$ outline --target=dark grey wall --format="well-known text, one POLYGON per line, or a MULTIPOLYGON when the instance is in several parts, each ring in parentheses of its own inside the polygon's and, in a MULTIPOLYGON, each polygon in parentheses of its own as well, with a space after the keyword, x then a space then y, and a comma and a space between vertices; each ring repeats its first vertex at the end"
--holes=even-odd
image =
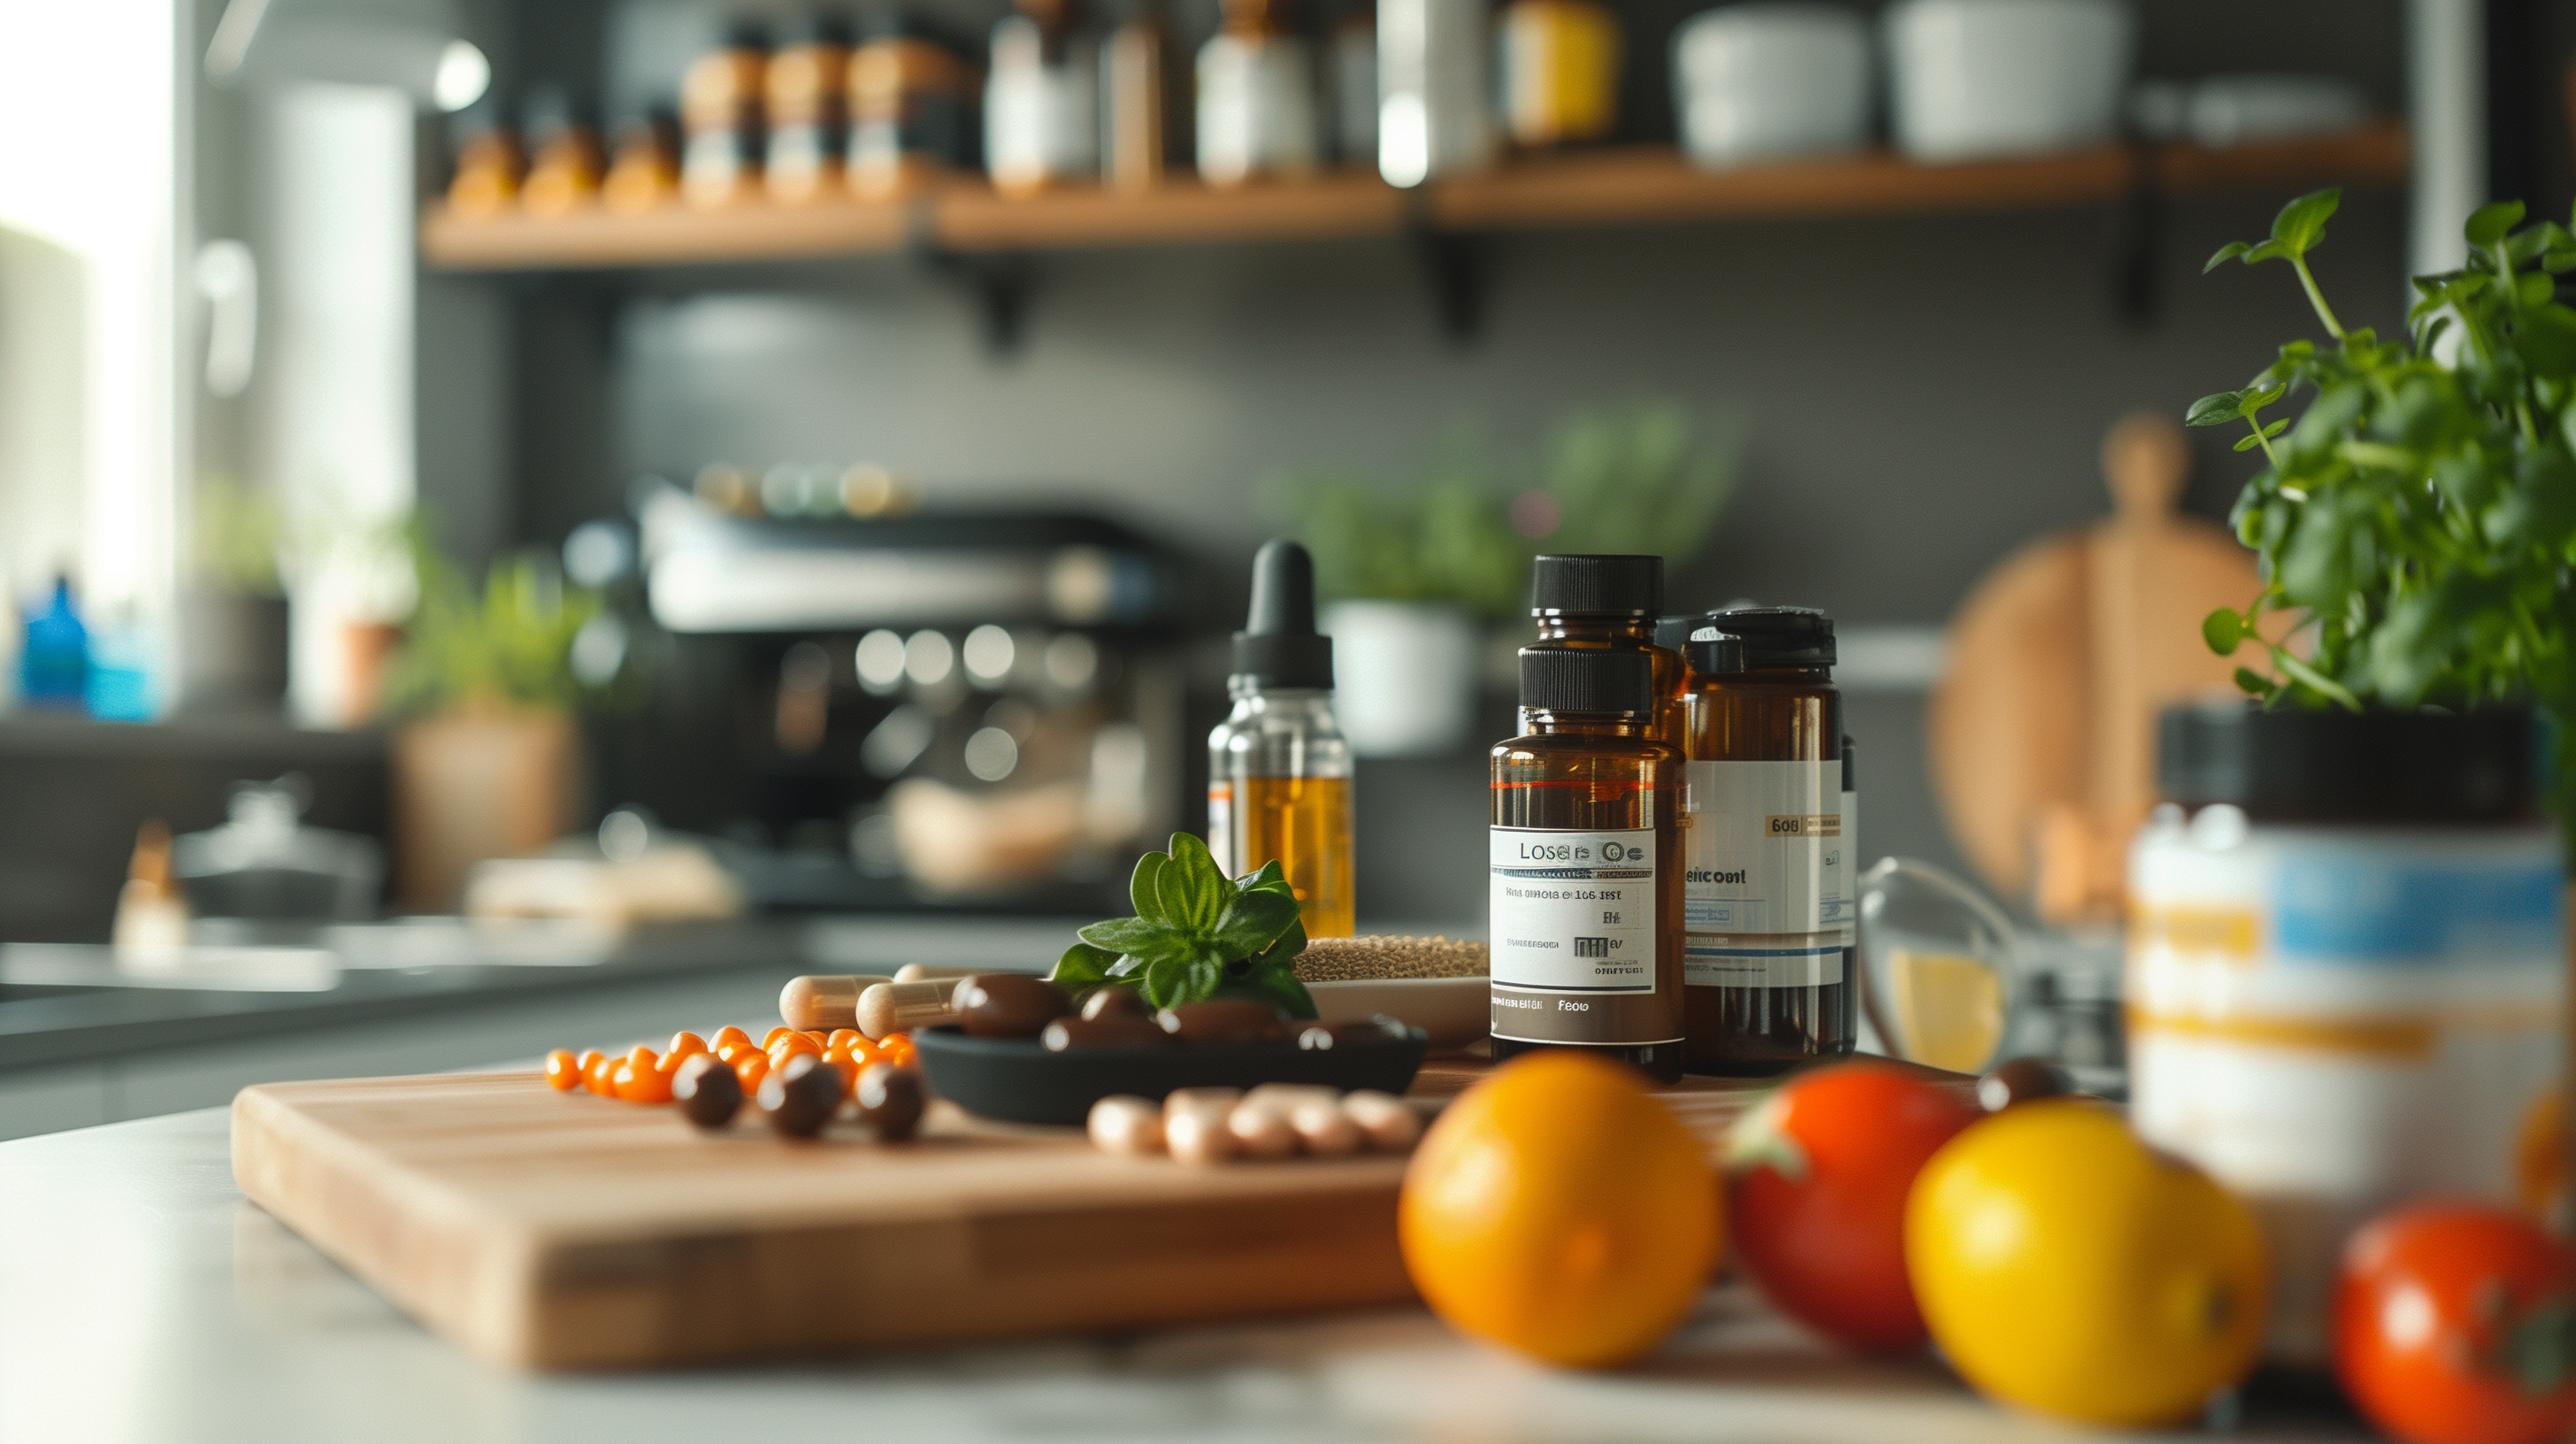
MULTIPOLYGON (((1394 475, 1461 424, 1518 444, 1573 408, 1668 394, 1711 421, 1732 410, 1752 427, 1742 486, 1712 549, 1677 578, 1677 606, 1750 596, 1822 606, 1850 623, 1937 623, 1983 571, 2023 541, 2106 511, 2094 454, 2104 427, 2134 406, 2177 412, 2195 396, 2237 383, 2314 323, 2286 270, 2197 272, 2222 241, 2261 235, 2286 193, 2171 204, 2155 254, 2162 308, 2143 329, 2114 314, 2112 216, 2101 207, 2008 215, 1760 223, 1512 235, 1494 241, 1486 334, 1463 350, 1440 338, 1414 253, 1397 241, 1130 250, 1041 256, 1025 346, 1006 358, 984 349, 970 296, 904 258, 533 287, 518 304, 520 534, 550 540, 580 518, 613 510, 628 478, 650 470, 684 480, 705 462, 877 461, 920 479, 936 501, 1042 500, 1099 506, 1190 545, 1228 576, 1278 522, 1260 509, 1253 483, 1272 468, 1331 460, 1394 475)), ((2143 72, 2179 76, 2269 68, 2339 72, 2395 105, 2401 67, 2397 0, 2264 6, 2153 0, 2144 6, 2143 72)), ((1365 909, 1390 920, 1480 917, 1481 760, 1472 755, 1364 771, 1365 909)), ((1917 700, 1877 697, 1853 708, 1864 759, 1868 851, 1953 856, 1928 798, 1917 700)), ((2318 260, 2322 280, 2347 322, 2395 325, 2402 297, 2401 196, 2353 195, 2318 260)), ((2216 516, 2249 468, 2206 435, 2191 505, 2216 516)), ((1658 75, 1664 28, 1696 6, 1629 8, 1639 76, 1658 75)), ((1631 120, 1640 138, 1670 129, 1651 105, 1631 120)))

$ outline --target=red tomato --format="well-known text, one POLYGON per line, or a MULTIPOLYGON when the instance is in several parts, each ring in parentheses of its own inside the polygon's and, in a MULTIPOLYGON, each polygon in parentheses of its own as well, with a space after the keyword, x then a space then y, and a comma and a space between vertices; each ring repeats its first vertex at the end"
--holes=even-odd
POLYGON ((2334 1312, 2336 1367, 2346 1390, 2365 1415, 2383 1431, 2414 1444, 2552 1444, 2576 1426, 2576 1359, 2568 1338, 2569 1310, 2576 1307, 2576 1255, 2523 1215, 2496 1206, 2428 1203, 2385 1213, 2352 1237, 2344 1253, 2334 1312))
POLYGON ((1729 1226, 1746 1267, 1775 1305, 1820 1332, 1855 1348, 1889 1350, 1917 1347, 1929 1337, 1907 1277, 1903 1244, 1905 1206, 1913 1178, 1932 1153, 1981 1116, 1973 1103, 1915 1071, 1887 1063, 1852 1062, 1804 1073, 1783 1084, 1734 1127, 1728 1143, 1729 1226))

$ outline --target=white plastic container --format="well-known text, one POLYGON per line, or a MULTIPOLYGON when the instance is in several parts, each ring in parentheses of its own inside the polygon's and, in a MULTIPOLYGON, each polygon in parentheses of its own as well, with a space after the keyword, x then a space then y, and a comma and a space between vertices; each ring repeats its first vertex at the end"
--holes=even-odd
POLYGON ((2113 136, 2131 66, 2135 21, 2122 0, 1897 0, 1883 15, 1894 135, 1901 150, 1917 162, 1942 163, 2048 153, 2102 143, 2113 136))
POLYGON ((2350 1231, 2387 1206, 2422 1197, 2482 1198, 2553 1218, 2564 1211, 2565 1119, 2559 1100, 2568 969, 2560 836, 2535 810, 2528 714, 2265 713, 2235 708, 2168 713, 2161 770, 2167 799, 2133 844, 2127 992, 2133 1123, 2148 1141, 2192 1159, 2251 1202, 2264 1222, 2274 1270, 2270 1346, 2275 1358, 2315 1364, 2328 1355, 2327 1313, 2338 1254, 2350 1231))
POLYGON ((1696 166, 1713 169, 1784 158, 1858 150, 1867 143, 1871 108, 1869 40, 1859 13, 1837 5, 1787 3, 1733 5, 1699 14, 1676 30, 1673 48, 1674 90, 1683 149, 1696 166))

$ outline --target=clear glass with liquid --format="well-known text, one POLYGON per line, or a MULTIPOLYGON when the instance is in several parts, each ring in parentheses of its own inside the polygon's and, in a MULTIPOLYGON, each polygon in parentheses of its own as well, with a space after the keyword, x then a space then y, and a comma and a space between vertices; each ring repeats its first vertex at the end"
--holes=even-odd
POLYGON ((1210 733, 1208 845, 1228 875, 1241 876, 1277 859, 1300 902, 1302 922, 1309 937, 1352 937, 1355 923, 1350 754, 1333 714, 1327 689, 1264 687, 1240 674, 1230 682, 1234 711, 1210 733))

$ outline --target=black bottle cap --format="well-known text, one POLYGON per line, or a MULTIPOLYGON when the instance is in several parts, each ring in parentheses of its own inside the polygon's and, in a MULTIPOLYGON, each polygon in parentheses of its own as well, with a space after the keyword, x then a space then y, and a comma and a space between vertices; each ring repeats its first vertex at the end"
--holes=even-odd
POLYGON ((1697 614, 1664 615, 1657 620, 1653 636, 1654 644, 1678 652, 1686 648, 1691 634, 1707 624, 1704 618, 1697 614))
POLYGON ((1641 651, 1531 647, 1519 651, 1519 704, 1526 709, 1569 712, 1650 714, 1655 708, 1651 656, 1641 651))
POLYGON ((1251 598, 1246 627, 1233 638, 1233 672, 1265 687, 1329 689, 1333 686, 1332 639, 1317 634, 1313 566, 1310 554, 1299 543, 1275 538, 1262 546, 1254 560, 1251 598))
POLYGON ((2259 817, 2320 822, 2510 823, 2535 815, 2537 784, 2532 714, 2526 707, 2498 706, 2464 712, 2279 708, 2267 711, 2249 703, 2170 708, 2160 717, 2158 779, 2163 798, 2190 807, 2226 802, 2259 817))
POLYGON ((1684 653, 1693 672, 1708 675, 1738 673, 1748 670, 1748 649, 1744 638, 1704 623, 1692 633, 1684 653))
POLYGON ((1663 558, 1658 555, 1608 554, 1539 555, 1533 565, 1532 611, 1582 614, 1651 615, 1662 612, 1663 558))
POLYGON ((1742 638, 1746 648, 1744 670, 1831 667, 1837 658, 1832 618, 1814 609, 1791 607, 1733 607, 1707 613, 1703 626, 1712 626, 1742 638))

